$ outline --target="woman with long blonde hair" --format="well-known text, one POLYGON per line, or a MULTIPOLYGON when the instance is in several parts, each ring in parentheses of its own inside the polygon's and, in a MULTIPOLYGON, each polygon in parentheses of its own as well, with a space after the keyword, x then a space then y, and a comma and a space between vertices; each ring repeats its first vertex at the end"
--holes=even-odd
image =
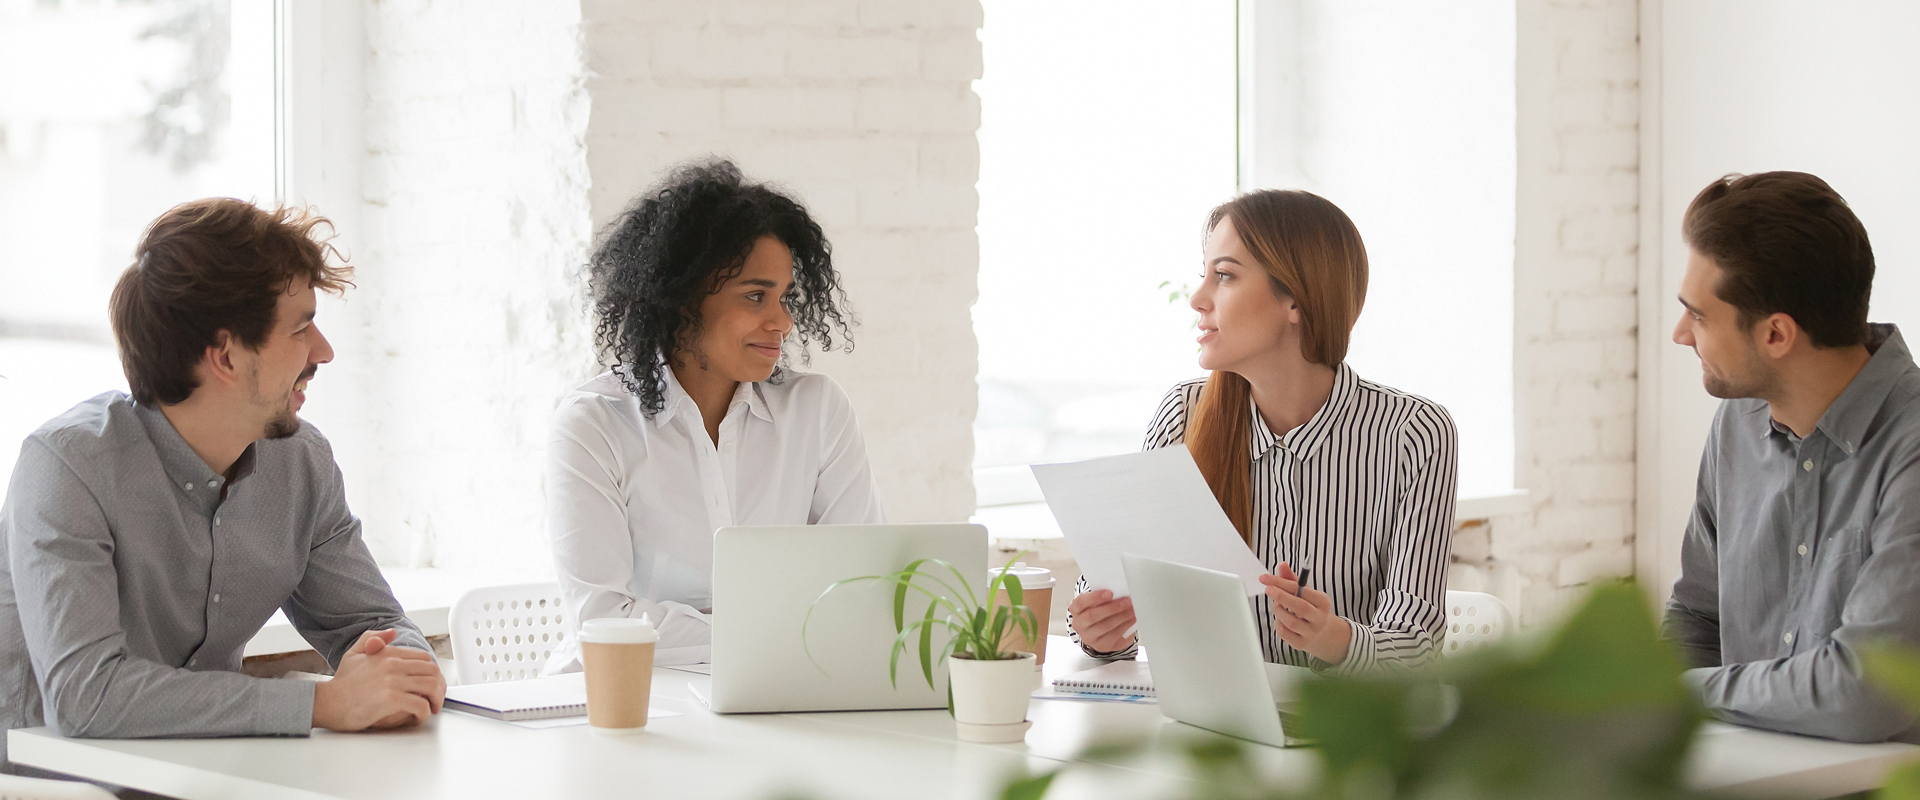
MULTIPOLYGON (((1207 227, 1202 282, 1189 301, 1199 316, 1199 363, 1211 376, 1178 384, 1167 394, 1148 432, 1146 449, 1185 444, 1241 537, 1273 574, 1263 577, 1267 598, 1256 606, 1265 657, 1271 662, 1352 672, 1386 664, 1413 665, 1438 654, 1443 632, 1443 604, 1456 490, 1457 432, 1445 409, 1428 400, 1361 379, 1344 361, 1351 332, 1364 304, 1368 273, 1365 247, 1352 221, 1331 202, 1305 191, 1267 191, 1247 193, 1213 210, 1207 227)), ((1132 600, 1089 589, 1083 577, 1070 607, 1069 627, 1085 652, 1100 658, 1131 658, 1135 650, 1132 600)))

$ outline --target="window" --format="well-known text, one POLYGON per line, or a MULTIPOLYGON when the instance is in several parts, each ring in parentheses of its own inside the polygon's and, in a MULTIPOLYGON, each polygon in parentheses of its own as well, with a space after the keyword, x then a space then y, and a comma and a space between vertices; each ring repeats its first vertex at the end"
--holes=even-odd
POLYGON ((10 476, 19 442, 43 423, 85 398, 125 386, 107 322, 107 298, 147 223, 178 202, 217 194, 273 202, 275 191, 275 90, 273 4, 203 0, 142 3, 44 0, 0 5, 0 447, 0 486, 10 476))
POLYGON ((1023 465, 1136 451, 1158 401, 1176 382, 1197 376, 1192 311, 1174 293, 1197 276, 1205 213, 1235 191, 1235 9, 1232 0, 1199 3, 985 0, 984 77, 975 85, 982 101, 980 191, 980 296, 973 313, 980 349, 980 406, 975 425, 976 481, 982 518, 999 537, 1058 535, 1023 465))
POLYGON ((1370 264, 1369 292, 1347 359, 1361 377, 1435 400, 1449 410, 1461 435, 1459 483, 1462 498, 1486 498, 1509 492, 1513 486, 1514 452, 1512 356, 1516 157, 1514 4, 1487 0, 1424 5, 1369 0, 1298 2, 1242 0, 1242 181, 1249 187, 1298 187, 1324 195, 1351 216, 1366 242, 1370 264))
POLYGON ((974 319, 980 342, 980 406, 975 430, 978 519, 1004 538, 1045 538, 1059 534, 1023 464, 1136 450, 1155 403, 1175 381, 1199 376, 1182 290, 1194 280, 1205 212, 1240 189, 1301 188, 1323 195, 1349 213, 1368 245, 1371 286, 1347 358, 1361 377, 1435 400, 1449 409, 1461 434, 1460 490, 1478 513, 1509 507, 1513 480, 1512 292, 1515 182, 1514 9, 1492 0, 1419 6, 1373 0, 1244 0, 1206 4, 989 2, 982 37, 987 71, 981 81, 980 292, 974 319))

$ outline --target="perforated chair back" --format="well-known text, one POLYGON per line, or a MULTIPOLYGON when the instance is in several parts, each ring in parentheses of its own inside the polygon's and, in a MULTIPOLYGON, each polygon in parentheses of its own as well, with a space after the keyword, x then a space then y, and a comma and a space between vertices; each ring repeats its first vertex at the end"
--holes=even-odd
POLYGON ((536 678, 552 652, 568 634, 558 583, 535 583, 478 588, 465 593, 449 611, 448 625, 459 685, 536 678))
POLYGON ((1444 653, 1449 656, 1462 654, 1495 642, 1507 635, 1512 627, 1512 617, 1504 603, 1496 596, 1480 592, 1448 591, 1445 595, 1447 622, 1444 644, 1444 653))
POLYGON ((0 800, 114 800, 115 796, 103 788, 83 782, 50 780, 0 774, 0 800))

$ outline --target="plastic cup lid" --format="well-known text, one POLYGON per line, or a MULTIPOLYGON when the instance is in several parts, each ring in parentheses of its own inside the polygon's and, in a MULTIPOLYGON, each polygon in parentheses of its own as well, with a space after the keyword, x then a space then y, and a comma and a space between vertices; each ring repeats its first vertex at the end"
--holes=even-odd
POLYGON ((1012 567, 1004 569, 996 567, 989 570, 990 576, 997 576, 1004 571, 1017 577, 1023 590, 1050 588, 1055 585, 1055 580, 1050 570, 1040 567, 1030 566, 1024 562, 1015 562, 1012 567))
POLYGON ((658 633, 645 615, 639 619, 612 618, 590 619, 581 624, 580 640, 585 643, 608 644, 644 644, 658 642, 658 633))

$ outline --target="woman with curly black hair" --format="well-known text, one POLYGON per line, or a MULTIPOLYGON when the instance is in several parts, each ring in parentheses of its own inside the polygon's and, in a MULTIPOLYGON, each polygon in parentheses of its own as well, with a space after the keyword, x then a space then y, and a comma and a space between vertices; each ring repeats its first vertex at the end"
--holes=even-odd
MULTIPOLYGON (((549 442, 547 482, 549 531, 566 610, 575 631, 583 619, 648 616, 658 627, 657 664, 706 662, 710 633, 712 533, 729 525, 876 523, 884 518, 849 398, 829 377, 785 368, 790 352, 805 360, 811 346, 850 348, 846 303, 824 234, 799 203, 766 185, 748 182, 727 160, 683 164, 604 228, 589 267, 597 349, 611 369, 568 393, 554 416, 549 442)), ((579 670, 578 650, 571 636, 547 664, 547 673, 579 670)))

